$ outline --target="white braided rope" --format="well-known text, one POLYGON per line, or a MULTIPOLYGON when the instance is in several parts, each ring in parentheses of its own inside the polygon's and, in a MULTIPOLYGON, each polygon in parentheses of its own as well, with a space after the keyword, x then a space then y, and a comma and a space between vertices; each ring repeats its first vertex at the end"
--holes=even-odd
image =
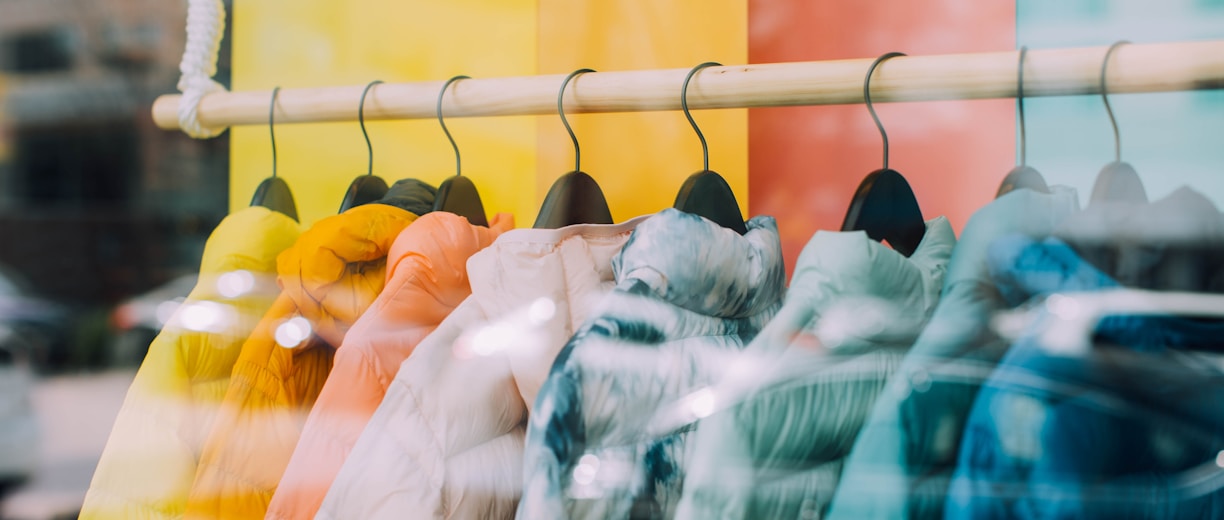
POLYGON ((177 109, 180 128, 191 137, 199 139, 212 138, 224 132, 225 128, 206 128, 198 120, 199 105, 204 96, 211 93, 226 91, 225 87, 213 80, 217 67, 216 63, 224 30, 225 10, 222 0, 189 0, 186 26, 187 34, 186 44, 180 67, 181 76, 176 87, 183 93, 177 109))

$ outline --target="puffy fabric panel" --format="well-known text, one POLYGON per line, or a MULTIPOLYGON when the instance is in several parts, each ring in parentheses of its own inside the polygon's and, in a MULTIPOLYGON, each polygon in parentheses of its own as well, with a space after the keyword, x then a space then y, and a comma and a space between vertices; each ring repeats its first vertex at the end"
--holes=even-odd
POLYGON ((298 238, 297 224, 286 216, 261 207, 249 207, 224 218, 209 238, 202 258, 199 282, 152 344, 128 392, 96 470, 81 512, 81 519, 161 519, 182 518, 206 435, 228 386, 232 369, 243 345, 275 298, 276 257, 298 238), (220 317, 218 321, 206 324, 184 319, 184 313, 204 311, 220 317))
POLYGON ((385 283, 386 255, 397 235, 417 217, 392 205, 368 204, 319 221, 278 258, 279 283, 284 290, 242 348, 225 396, 202 453, 186 511, 187 518, 262 518, 296 445, 306 417, 330 372, 336 347, 340 345, 347 330, 375 299, 385 283))

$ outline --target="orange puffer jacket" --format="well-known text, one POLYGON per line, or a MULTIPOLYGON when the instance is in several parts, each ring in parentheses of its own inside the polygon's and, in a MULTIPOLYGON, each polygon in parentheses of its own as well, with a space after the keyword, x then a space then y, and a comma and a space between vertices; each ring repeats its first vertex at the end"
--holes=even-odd
POLYGON ((386 257, 394 240, 417 216, 406 210, 386 204, 367 204, 317 222, 277 259, 282 292, 243 346, 223 402, 203 450, 186 511, 186 518, 230 519, 262 518, 296 444, 306 417, 330 372, 336 347, 341 344, 349 328, 376 298, 385 284, 386 257))
POLYGON ((471 293, 466 264, 471 255, 488 246, 503 232, 513 227, 512 217, 508 214, 495 217, 489 228, 473 226, 463 217, 447 213, 431 213, 420 218, 399 235, 389 254, 386 288, 349 332, 335 357, 335 365, 307 421, 301 438, 273 499, 267 515, 269 519, 313 519, 328 489, 370 418, 375 412, 400 366, 423 338, 433 332, 441 321, 471 293))

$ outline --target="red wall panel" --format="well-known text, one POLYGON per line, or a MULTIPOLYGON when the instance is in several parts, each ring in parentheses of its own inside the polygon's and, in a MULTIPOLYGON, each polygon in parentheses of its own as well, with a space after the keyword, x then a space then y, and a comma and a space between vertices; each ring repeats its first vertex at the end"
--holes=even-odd
MULTIPOLYGON (((749 0, 749 61, 757 63, 875 57, 894 50, 914 55, 1009 50, 1015 46, 1015 2, 978 2, 963 0, 856 1, 814 0, 749 0)), ((881 167, 882 149, 880 137, 864 105, 754 109, 749 113, 749 206, 751 214, 769 214, 778 217, 789 270, 805 243, 817 229, 838 230, 854 190, 866 174, 881 167)), ((876 109, 890 137, 891 165, 911 182, 926 218, 947 215, 958 231, 973 211, 990 201, 999 182, 1015 162, 1015 120, 1013 100, 877 104, 876 109)))

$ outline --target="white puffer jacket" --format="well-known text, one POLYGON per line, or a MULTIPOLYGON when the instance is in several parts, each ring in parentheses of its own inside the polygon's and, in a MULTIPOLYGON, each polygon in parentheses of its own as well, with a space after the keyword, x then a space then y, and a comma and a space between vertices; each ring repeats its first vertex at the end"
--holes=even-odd
POLYGON ((467 266, 473 293, 403 362, 385 397, 331 487, 316 519, 438 518, 512 518, 521 493, 524 434, 529 410, 558 352, 595 306, 613 287, 612 257, 620 251, 641 218, 616 225, 576 225, 555 230, 523 229, 505 232, 492 246, 470 257, 467 266))

